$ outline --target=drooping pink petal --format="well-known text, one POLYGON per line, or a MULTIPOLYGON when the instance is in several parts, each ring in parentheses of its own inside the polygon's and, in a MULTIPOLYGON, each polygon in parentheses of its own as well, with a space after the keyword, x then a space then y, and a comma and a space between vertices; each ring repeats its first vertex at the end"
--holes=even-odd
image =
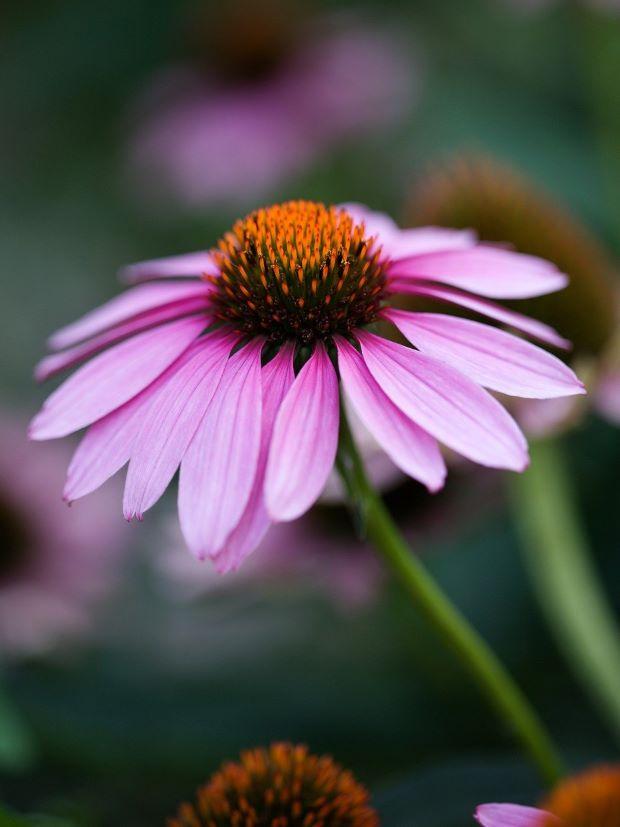
POLYGON ((358 351, 343 338, 339 336, 336 340, 339 356, 339 369, 344 388, 362 422, 396 465, 407 474, 423 483, 430 491, 435 492, 443 486, 446 474, 446 467, 435 439, 425 432, 392 403, 373 378, 358 351))
POLYGON ((190 317, 143 332, 100 354, 83 366, 63 383, 47 400, 31 424, 30 438, 40 440, 64 436, 88 425, 119 407, 145 388, 165 370, 197 337, 206 325, 202 318, 190 317))
POLYGON ((221 551, 214 559, 214 564, 220 573, 236 570, 246 558, 259 545, 271 523, 265 504, 263 491, 265 472, 274 423, 281 404, 294 380, 293 362, 294 345, 286 343, 277 354, 262 370, 262 393, 263 403, 261 445, 255 480, 246 508, 239 522, 227 539, 221 551))
POLYGON ((182 460, 179 485, 179 515, 182 530, 189 548, 200 559, 217 553, 245 510, 254 483, 261 438, 261 356, 262 340, 256 339, 232 356, 228 361, 218 388, 182 460))
POLYGON ((469 230, 454 230, 441 227, 425 227, 401 229, 387 214, 373 211, 361 204, 353 203, 340 204, 357 222, 364 222, 368 236, 377 236, 377 243, 381 245, 386 256, 394 260, 429 252, 468 248, 476 244, 476 234, 469 230))
POLYGON ((53 334, 48 341, 49 346, 56 350, 66 348, 147 312, 160 309, 167 305, 189 299, 203 298, 206 306, 208 295, 208 287, 204 282, 195 281, 181 284, 173 283, 145 284, 126 291, 53 334))
POLYGON ((90 426, 77 448, 69 466, 63 497, 66 501, 71 502, 90 493, 98 488, 125 465, 129 460, 132 448, 141 423, 141 415, 148 404, 151 387, 147 389, 122 406, 90 426))
POLYGON ((191 253, 149 260, 140 262, 126 266, 120 272, 120 278, 127 283, 133 284, 157 279, 175 277, 200 277, 204 274, 216 275, 219 271, 211 253, 207 251, 200 251, 191 253))
POLYGON ((395 324, 407 339, 423 352, 451 365, 482 386, 510 395, 529 398, 547 399, 585 393, 585 388, 570 368, 557 358, 538 347, 506 332, 482 323, 457 317, 435 313, 416 313, 388 308, 383 315, 395 324))
POLYGON ((478 807, 475 814, 476 820, 484 827, 551 827, 551 825, 559 825, 560 821, 554 816, 539 809, 511 804, 485 804, 478 807))
POLYGON ((522 331, 532 337, 556 347, 566 350, 571 349, 571 343, 551 327, 544 323, 480 298, 446 287, 435 286, 421 282, 410 281, 406 282, 399 281, 396 285, 391 286, 398 292, 414 295, 425 296, 466 308, 522 331))
POLYGON ((217 332, 203 337, 183 354, 174 372, 153 396, 147 409, 143 412, 141 426, 133 447, 125 487, 123 509, 126 519, 138 518, 160 498, 176 472, 191 440, 204 416, 219 383, 229 355, 238 337, 229 332, 217 332))
POLYGON ((292 520, 304 513, 320 495, 334 463, 338 441, 339 413, 338 382, 334 368, 323 344, 318 342, 311 357, 302 368, 284 400, 277 415, 267 465, 265 484, 265 499, 268 512, 274 521, 292 520))
POLYGON ((486 466, 522 471, 528 464, 527 446, 523 435, 514 421, 496 399, 452 367, 414 350, 366 332, 359 332, 358 337, 362 346, 362 355, 372 375, 389 398, 408 416, 430 434, 467 458, 486 466))
POLYGON ((478 245, 468 249, 443 251, 417 255, 395 262, 389 272, 397 287, 401 281, 429 280, 443 283, 491 298, 527 298, 542 295, 562 289, 568 282, 567 278, 551 263, 539 258, 492 246, 478 245))
POLYGON ((183 318, 187 316, 202 313, 206 326, 209 322, 210 318, 205 311, 206 305, 203 298, 195 298, 178 302, 143 313, 139 317, 118 325, 80 344, 59 353, 53 353, 45 357, 37 364, 34 374, 37 381, 43 381, 91 357, 107 347, 132 335, 165 322, 183 318))

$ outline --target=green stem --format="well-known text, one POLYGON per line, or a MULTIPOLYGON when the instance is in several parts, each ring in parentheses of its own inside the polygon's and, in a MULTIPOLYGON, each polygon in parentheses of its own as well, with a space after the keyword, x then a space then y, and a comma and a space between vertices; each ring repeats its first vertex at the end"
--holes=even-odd
POLYGON ((620 631, 593 563, 583 531, 579 524, 566 466, 560 445, 553 439, 531 444, 532 464, 526 473, 516 480, 514 487, 515 514, 522 537, 526 562, 540 604, 555 638, 574 674, 606 717, 616 736, 620 741, 620 631))
POLYGON ((552 784, 562 775, 563 769, 553 745, 542 724, 524 696, 490 648, 446 597, 427 572, 417 557, 413 555, 396 527, 383 502, 369 481, 349 428, 342 405, 341 430, 337 465, 345 486, 363 526, 366 535, 413 599, 417 608, 426 616, 436 631, 453 650, 502 719, 506 722, 536 765, 545 781, 552 784))

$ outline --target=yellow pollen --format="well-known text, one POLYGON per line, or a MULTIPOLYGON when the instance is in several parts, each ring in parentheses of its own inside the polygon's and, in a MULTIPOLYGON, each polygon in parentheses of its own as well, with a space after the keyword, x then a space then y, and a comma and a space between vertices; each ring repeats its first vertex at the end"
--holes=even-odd
POLYGON ((376 319, 384 300, 386 286, 385 263, 376 239, 368 236, 363 222, 356 222, 345 209, 308 201, 292 201, 257 210, 236 223, 220 241, 214 255, 220 273, 209 278, 216 287, 214 300, 218 317, 246 335, 262 335, 275 342, 291 339, 307 344, 340 333, 346 335, 357 327, 368 325, 376 319))

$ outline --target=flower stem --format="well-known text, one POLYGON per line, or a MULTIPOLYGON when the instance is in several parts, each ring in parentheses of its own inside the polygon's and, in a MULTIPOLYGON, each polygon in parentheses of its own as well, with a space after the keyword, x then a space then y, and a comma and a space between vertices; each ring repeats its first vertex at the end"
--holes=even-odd
POLYGON ((443 593, 405 542, 381 499, 369 481, 349 428, 343 404, 337 466, 364 532, 412 598, 416 606, 431 623, 437 633, 459 658, 463 665, 536 765, 545 781, 552 785, 563 774, 563 768, 555 749, 541 722, 525 697, 486 643, 443 593))
POLYGON ((556 639, 575 675, 605 716, 616 737, 620 741, 620 629, 611 609, 592 561, 583 529, 579 524, 569 477, 560 445, 557 441, 549 439, 531 444, 532 465, 524 475, 516 481, 513 490, 516 519, 523 539, 523 548, 529 572, 543 612, 556 639))

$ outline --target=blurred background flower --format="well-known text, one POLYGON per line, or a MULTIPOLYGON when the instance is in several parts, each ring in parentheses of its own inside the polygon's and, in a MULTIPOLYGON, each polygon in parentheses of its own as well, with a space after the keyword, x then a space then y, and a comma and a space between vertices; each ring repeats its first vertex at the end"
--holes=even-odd
POLYGON ((520 400, 514 404, 519 419, 529 433, 540 436, 574 423, 584 412, 586 407, 599 399, 599 384, 605 389, 601 408, 614 422, 620 415, 620 410, 614 410, 614 400, 620 397, 620 389, 614 390, 618 375, 611 366, 613 351, 620 324, 620 297, 615 266, 603 245, 588 228, 540 187, 506 164, 488 156, 466 154, 438 163, 414 185, 408 209, 410 223, 474 229, 484 241, 509 245, 520 252, 540 256, 555 263, 570 279, 566 289, 552 296, 539 297, 518 304, 519 308, 552 326, 558 326, 572 345, 568 354, 558 354, 568 359, 588 385, 590 394, 577 401, 573 399, 549 400, 520 400))
POLYGON ((132 114, 136 129, 130 145, 130 164, 136 177, 136 188, 147 201, 156 198, 198 208, 217 209, 229 204, 243 209, 276 195, 278 185, 307 168, 332 146, 389 127, 401 121, 411 107, 418 82, 419 60, 412 60, 412 47, 400 33, 372 23, 365 24, 354 14, 316 15, 304 0, 237 0, 224 4, 202 4, 187 21, 186 60, 160 71, 132 114))
POLYGON ((117 578, 124 526, 107 519, 106 511, 111 499, 109 489, 98 499, 92 499, 81 508, 69 510, 52 488, 64 479, 67 452, 63 446, 51 445, 38 454, 23 434, 25 421, 3 410, 0 416, 0 601, 0 653, 5 656, 42 654, 67 638, 83 637, 92 625, 95 603, 107 593, 117 578))

